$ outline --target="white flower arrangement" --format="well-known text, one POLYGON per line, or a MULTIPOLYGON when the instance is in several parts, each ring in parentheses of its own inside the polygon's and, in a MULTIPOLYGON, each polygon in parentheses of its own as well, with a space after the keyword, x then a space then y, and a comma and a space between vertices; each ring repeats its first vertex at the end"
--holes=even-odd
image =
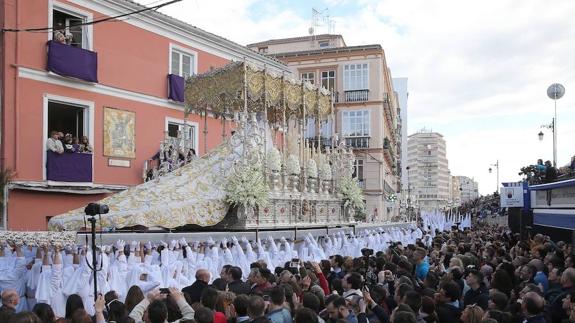
POLYGON ((314 179, 318 177, 318 169, 315 160, 311 159, 310 158, 307 162, 307 174, 309 178, 314 178, 314 179))
POLYGON ((235 206, 254 207, 264 206, 268 203, 269 188, 259 167, 255 166, 246 166, 248 167, 237 168, 230 176, 225 190, 226 194, 225 201, 231 205, 235 206))
POLYGON ((363 196, 361 188, 359 187, 356 179, 349 176, 345 176, 340 179, 339 187, 342 195, 343 195, 344 205, 351 207, 359 211, 363 210, 365 207, 363 200, 363 196))
POLYGON ((61 232, 51 231, 31 232, 17 231, 0 231, 0 244, 8 243, 17 245, 40 246, 46 245, 49 246, 68 246, 76 244, 76 232, 72 231, 65 231, 61 232))
POLYGON ((271 171, 278 172, 281 170, 281 156, 279 150, 274 147, 268 152, 267 157, 267 166, 271 171))
POLYGON ((320 163, 319 172, 319 176, 321 180, 331 180, 332 178, 332 171, 330 166, 329 163, 325 162, 321 162, 323 163, 320 163))
POLYGON ((298 157, 292 154, 293 155, 289 155, 289 156, 286 163, 286 168, 289 175, 299 175, 301 170, 299 161, 298 157))

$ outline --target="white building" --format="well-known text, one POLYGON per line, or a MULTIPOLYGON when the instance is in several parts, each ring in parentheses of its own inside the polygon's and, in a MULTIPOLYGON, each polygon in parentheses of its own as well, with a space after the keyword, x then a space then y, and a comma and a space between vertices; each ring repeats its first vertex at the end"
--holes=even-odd
POLYGON ((461 204, 461 189, 458 176, 451 176, 451 197, 450 199, 452 208, 453 207, 459 207, 461 204))
POLYGON ((408 136, 408 159, 408 187, 409 195, 413 206, 422 210, 442 210, 447 208, 451 195, 450 189, 451 183, 451 178, 446 155, 446 143, 442 135, 438 133, 423 129, 419 132, 408 136))
POLYGON ((457 176, 457 177, 459 181, 460 189, 461 203, 465 203, 469 201, 473 200, 479 197, 478 188, 478 183, 471 178, 464 176, 457 176))

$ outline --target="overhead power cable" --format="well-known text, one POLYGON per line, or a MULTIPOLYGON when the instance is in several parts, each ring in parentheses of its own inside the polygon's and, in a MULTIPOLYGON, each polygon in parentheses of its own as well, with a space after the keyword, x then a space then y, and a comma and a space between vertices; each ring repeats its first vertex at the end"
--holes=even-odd
MULTIPOLYGON (((79 26, 92 25, 113 20, 120 18, 134 15, 149 11, 154 11, 165 6, 173 4, 183 0, 173 0, 168 2, 154 6, 118 15, 86 22, 74 24, 71 26, 79 26)), ((3 28, 1 32, 40 32, 44 31, 49 32, 58 28, 56 27, 44 27, 40 28, 27 28, 19 29, 3 28)))

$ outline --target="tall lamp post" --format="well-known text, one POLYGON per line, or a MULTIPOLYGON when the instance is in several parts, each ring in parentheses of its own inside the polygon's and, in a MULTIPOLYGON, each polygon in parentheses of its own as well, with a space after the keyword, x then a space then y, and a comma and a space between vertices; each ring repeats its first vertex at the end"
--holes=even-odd
MULTIPOLYGON (((555 84, 550 85, 547 90, 547 94, 549 98, 554 100, 554 117, 550 125, 544 125, 540 127, 547 128, 552 130, 553 134, 553 166, 557 168, 557 103, 556 105, 558 99, 562 98, 565 93, 565 89, 564 86, 558 83, 553 83, 555 84)), ((541 130, 538 135, 539 140, 543 140, 544 133, 541 130)))
MULTIPOLYGON (((498 192, 499 190, 499 161, 497 160, 495 164, 490 164, 490 166, 492 166, 496 167, 497 179, 496 188, 495 192, 498 192)), ((492 167, 489 168, 489 173, 492 173, 492 167)))

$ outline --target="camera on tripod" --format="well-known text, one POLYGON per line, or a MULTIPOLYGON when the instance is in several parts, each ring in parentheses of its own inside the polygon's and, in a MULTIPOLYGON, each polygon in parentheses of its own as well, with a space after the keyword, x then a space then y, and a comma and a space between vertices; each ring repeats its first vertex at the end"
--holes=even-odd
POLYGON ((101 214, 106 214, 109 212, 109 208, 106 204, 90 203, 85 207, 85 214, 89 216, 93 216, 101 214))

